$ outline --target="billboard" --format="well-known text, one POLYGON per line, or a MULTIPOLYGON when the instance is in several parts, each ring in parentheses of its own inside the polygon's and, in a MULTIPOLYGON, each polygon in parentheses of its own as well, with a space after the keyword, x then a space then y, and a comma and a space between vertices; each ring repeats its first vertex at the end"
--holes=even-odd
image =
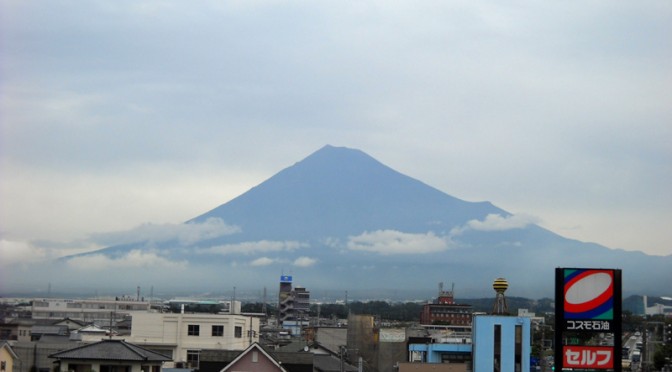
POLYGON ((564 328, 568 330, 601 331, 608 331, 613 328, 614 318, 614 293, 615 277, 614 270, 596 269, 562 269, 563 313, 565 321, 564 328))
POLYGON ((621 329, 621 270, 597 268, 556 268, 555 277, 556 311, 555 329, 556 353, 556 367, 563 369, 608 369, 620 372, 622 368, 620 362, 622 350, 621 329), (612 335, 613 345, 596 346, 596 340, 606 334, 612 335))

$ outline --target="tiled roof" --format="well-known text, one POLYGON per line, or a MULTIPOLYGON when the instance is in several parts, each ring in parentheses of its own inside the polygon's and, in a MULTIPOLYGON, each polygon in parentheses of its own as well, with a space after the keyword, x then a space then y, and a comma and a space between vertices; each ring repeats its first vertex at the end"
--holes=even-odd
POLYGON ((355 367, 346 362, 341 362, 341 360, 331 355, 323 355, 316 354, 314 357, 314 366, 316 370, 326 372, 336 372, 345 371, 349 372, 354 371, 358 371, 358 368, 355 367), (341 369, 341 363, 343 363, 343 369, 341 369))
POLYGON ((42 335, 46 334, 53 335, 68 335, 68 330, 67 326, 58 325, 40 326, 32 326, 31 334, 36 335, 42 335))
POLYGON ((133 344, 128 343, 123 340, 104 340, 96 343, 84 345, 71 349, 66 350, 49 355, 50 358, 58 359, 103 360, 160 362, 173 360, 170 357, 141 347, 133 344))

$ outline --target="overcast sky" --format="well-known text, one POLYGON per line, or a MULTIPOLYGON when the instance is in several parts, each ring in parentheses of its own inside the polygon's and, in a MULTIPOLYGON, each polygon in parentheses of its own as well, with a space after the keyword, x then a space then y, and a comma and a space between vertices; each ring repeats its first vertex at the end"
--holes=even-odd
POLYGON ((144 225, 178 224, 226 202, 327 144, 360 149, 392 168, 466 201, 486 200, 514 214, 533 216, 542 226, 566 237, 657 255, 672 255, 672 2, 544 1, 244 1, 0 1, 0 262, 23 263, 102 246, 95 237, 144 225))

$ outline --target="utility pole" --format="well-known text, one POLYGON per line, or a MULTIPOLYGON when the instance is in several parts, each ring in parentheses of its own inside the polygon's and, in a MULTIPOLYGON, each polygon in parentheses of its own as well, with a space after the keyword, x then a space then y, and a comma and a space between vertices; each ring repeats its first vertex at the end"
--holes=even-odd
POLYGON ((540 350, 539 361, 541 369, 541 372, 545 372, 546 368, 545 364, 544 349, 545 329, 545 325, 541 325, 541 331, 540 350))
POLYGON ((641 363, 641 368, 642 372, 648 372, 649 368, 647 347, 648 329, 648 321, 644 321, 644 328, 642 334, 642 340, 641 363))

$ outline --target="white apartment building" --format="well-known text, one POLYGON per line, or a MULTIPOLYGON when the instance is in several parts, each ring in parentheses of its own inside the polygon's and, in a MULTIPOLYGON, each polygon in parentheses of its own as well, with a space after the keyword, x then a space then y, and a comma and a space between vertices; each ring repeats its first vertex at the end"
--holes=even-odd
POLYGON ((132 328, 129 342, 172 357, 173 363, 166 363, 163 367, 183 367, 198 368, 199 357, 201 349, 243 350, 253 343, 259 341, 259 319, 249 316, 194 313, 133 313, 132 318, 132 328))
POLYGON ((97 299, 37 299, 33 301, 31 308, 33 319, 52 319, 56 320, 69 318, 75 320, 86 322, 103 321, 109 321, 111 318, 118 321, 122 320, 129 315, 138 312, 147 312, 151 309, 149 302, 126 299, 107 299, 103 300, 97 299))

